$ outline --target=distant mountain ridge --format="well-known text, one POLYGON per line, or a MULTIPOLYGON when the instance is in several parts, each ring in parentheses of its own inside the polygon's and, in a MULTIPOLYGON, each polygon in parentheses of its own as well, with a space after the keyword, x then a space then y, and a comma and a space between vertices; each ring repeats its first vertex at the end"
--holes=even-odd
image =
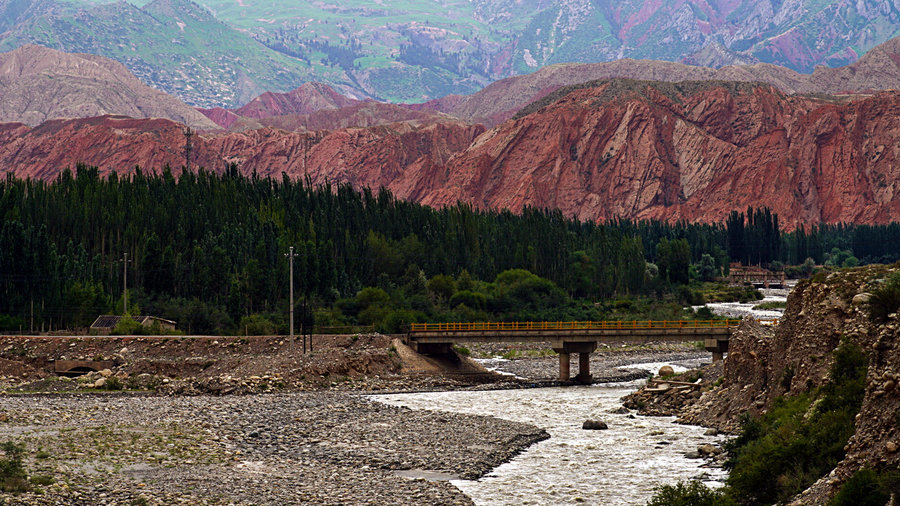
POLYGON ((622 78, 671 82, 688 81, 726 81, 759 82, 770 84, 787 93, 822 94, 867 93, 881 90, 900 89, 900 38, 894 38, 874 48, 858 61, 844 67, 832 68, 819 67, 811 74, 801 74, 786 68, 764 63, 730 66, 715 69, 662 61, 636 60, 620 60, 606 63, 584 64, 563 64, 550 66, 528 75, 512 77, 493 83, 477 93, 467 96, 444 111, 459 118, 492 126, 512 117, 522 107, 560 88, 599 79, 622 78))
MULTIPOLYGON (((690 81, 730 81, 767 83, 787 93, 821 94, 869 93, 881 90, 900 89, 900 38, 895 38, 874 48, 858 61, 846 66, 832 69, 821 67, 811 74, 800 74, 787 68, 762 63, 729 66, 716 69, 663 61, 629 60, 590 64, 562 64, 546 67, 534 73, 500 80, 471 95, 452 95, 420 104, 398 104, 402 108, 446 114, 474 123, 482 123, 490 127, 509 119, 525 106, 563 88, 600 79, 622 78, 671 82, 690 81)), ((242 107, 228 112, 214 111, 207 114, 226 130, 237 124, 243 129, 259 127, 265 124, 289 128, 290 121, 272 122, 237 122, 238 117, 260 119, 283 115, 318 113, 319 119, 327 115, 326 110, 336 111, 361 102, 342 95, 323 83, 307 83, 285 94, 268 92, 242 107), (290 111, 309 111, 297 113, 290 111)), ((401 121, 394 113, 386 122, 401 121)), ((373 122, 367 121, 360 126, 371 126, 373 122)), ((338 113, 346 118, 348 114, 338 113)))
POLYGON ((97 55, 64 53, 39 46, 29 45, 0 55, 0 122, 19 122, 33 126, 55 118, 80 118, 112 114, 143 118, 159 117, 176 121, 200 129, 216 128, 215 124, 197 111, 175 98, 144 84, 119 63, 97 55))
MULTIPOLYGON (((463 201, 480 208, 520 210, 525 206, 548 207, 588 221, 615 218, 722 221, 731 210, 766 206, 778 213, 787 228, 820 223, 884 223, 900 220, 900 153, 891 148, 900 142, 900 91, 887 91, 868 96, 822 97, 785 94, 768 84, 702 81, 671 83, 616 79, 583 84, 555 95, 491 129, 451 119, 310 131, 288 131, 270 128, 201 134, 195 137, 192 164, 220 171, 229 163, 237 163, 244 173, 310 179, 313 183, 348 182, 359 188, 389 188, 397 197, 439 207, 463 201)), ((52 120, 32 129, 20 124, 0 124, 0 170, 48 180, 81 161, 102 167, 101 173, 132 171, 136 164, 148 170, 183 166, 183 137, 180 125, 163 119, 142 120, 110 116, 77 120, 52 120)))
POLYGON ((900 4, 883 0, 572 0, 447 0, 415 3, 401 2, 361 3, 349 0, 310 2, 303 0, 203 0, 202 5, 186 0, 123 1, 103 0, 0 0, 0 51, 34 43, 65 51, 98 54, 118 60, 149 84, 198 107, 239 107, 265 91, 286 92, 305 82, 324 82, 345 96, 391 102, 424 102, 451 94, 470 95, 492 82, 558 64, 605 62, 626 59, 684 62, 718 68, 736 64, 777 64, 801 73, 811 73, 820 65, 835 67, 852 63, 878 44, 900 35, 900 4))

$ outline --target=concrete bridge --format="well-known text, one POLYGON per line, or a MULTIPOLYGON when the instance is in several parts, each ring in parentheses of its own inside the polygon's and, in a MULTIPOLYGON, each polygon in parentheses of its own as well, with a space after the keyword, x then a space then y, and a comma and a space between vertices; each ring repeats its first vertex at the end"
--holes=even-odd
POLYGON ((679 321, 610 321, 588 322, 488 322, 466 323, 412 323, 406 341, 417 351, 424 354, 449 353, 453 343, 500 342, 550 342, 551 348, 559 354, 561 381, 570 381, 570 354, 579 353, 579 372, 575 379, 583 384, 591 381, 589 354, 597 349, 598 343, 643 342, 670 341, 674 342, 703 341, 707 350, 712 352, 714 361, 721 360, 728 349, 728 342, 733 329, 738 326, 741 320, 683 320, 679 321))

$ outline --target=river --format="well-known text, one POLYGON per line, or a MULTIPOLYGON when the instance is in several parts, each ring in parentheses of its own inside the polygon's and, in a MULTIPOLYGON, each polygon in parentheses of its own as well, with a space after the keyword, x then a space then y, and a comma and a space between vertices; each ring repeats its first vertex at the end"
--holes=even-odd
MULTIPOLYGON (((698 478, 712 486, 720 485, 727 475, 722 469, 702 467, 704 460, 687 458, 686 453, 695 451, 700 444, 721 442, 722 436, 706 436, 703 427, 674 424, 674 417, 646 417, 627 412, 617 413, 621 406, 621 398, 642 386, 643 381, 585 386, 497 391, 465 391, 372 396, 375 401, 417 409, 486 415, 532 424, 545 429, 552 438, 531 446, 524 452, 477 481, 455 480, 450 481, 480 505, 570 504, 623 505, 645 504, 652 496, 657 486, 698 478), (586 431, 580 427, 586 419, 602 419, 610 428, 604 431, 586 431)), ((786 300, 788 290, 763 290, 764 300, 750 303, 729 303, 707 304, 715 314, 733 317, 779 318, 784 310, 756 310, 752 307, 762 302, 786 300)), ((641 367, 654 372, 664 363, 628 365, 633 368, 641 367)), ((489 365, 502 369, 502 364, 494 362, 489 365)))
POLYGON ((446 392, 373 396, 378 401, 412 408, 494 416, 532 424, 544 428, 552 437, 533 446, 478 481, 452 480, 453 484, 481 505, 564 504, 632 505, 645 503, 653 494, 654 486, 694 478, 702 478, 712 484, 725 478, 722 469, 702 469, 703 460, 685 458, 685 453, 695 451, 700 444, 719 442, 720 437, 705 436, 703 427, 674 424, 674 417, 646 417, 628 413, 612 413, 621 407, 620 399, 640 386, 642 382, 584 386, 497 391, 446 392), (588 418, 605 420, 610 429, 603 431, 588 431, 581 428, 583 422, 588 418))

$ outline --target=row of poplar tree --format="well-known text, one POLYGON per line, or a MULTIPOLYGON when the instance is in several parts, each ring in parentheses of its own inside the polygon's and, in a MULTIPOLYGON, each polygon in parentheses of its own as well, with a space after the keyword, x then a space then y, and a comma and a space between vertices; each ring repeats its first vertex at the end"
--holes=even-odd
POLYGON ((874 227, 828 226, 782 234, 776 216, 766 209, 732 213, 725 225, 617 220, 601 224, 567 218, 557 211, 527 208, 520 213, 476 210, 464 203, 437 209, 395 199, 388 191, 355 190, 350 185, 312 186, 306 181, 242 175, 234 165, 221 174, 206 171, 150 174, 137 169, 131 175, 100 177, 96 168, 79 166, 74 173, 66 170, 53 182, 7 177, 0 186, 0 331, 30 326, 34 315, 59 327, 85 326, 99 313, 121 311, 122 278, 127 268, 129 289, 163 316, 182 317, 186 307, 233 322, 257 313, 286 311, 288 291, 288 247, 295 247, 294 290, 315 307, 331 307, 341 299, 355 296, 364 287, 385 286, 416 274, 427 280, 439 275, 466 276, 489 282, 510 269, 523 269, 552 283, 570 297, 589 300, 664 290, 689 281, 690 264, 704 261, 721 274, 732 260, 764 265, 773 262, 800 263, 809 256, 820 263, 835 246, 867 261, 894 261, 900 251, 900 228, 896 225, 874 227))

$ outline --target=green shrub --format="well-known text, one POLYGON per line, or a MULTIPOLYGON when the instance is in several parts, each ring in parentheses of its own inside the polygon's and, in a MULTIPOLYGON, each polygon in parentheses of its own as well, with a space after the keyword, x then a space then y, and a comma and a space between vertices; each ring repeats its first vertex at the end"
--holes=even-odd
POLYGON ((879 285, 876 289, 872 290, 870 299, 868 303, 870 318, 873 322, 880 323, 887 321, 889 315, 897 312, 900 307, 900 273, 895 273, 879 285))
POLYGON ((276 326, 272 321, 259 314, 255 314, 242 317, 239 323, 239 332, 249 335, 257 336, 262 335, 272 335, 276 334, 276 326))
POLYGON ((44 486, 54 484, 55 480, 52 476, 46 475, 35 475, 30 478, 30 482, 35 485, 42 485, 44 486))
POLYGON ((654 496, 648 504, 648 506, 725 506, 736 505, 737 503, 720 490, 713 490, 699 482, 692 481, 686 484, 682 482, 675 485, 664 485, 657 488, 654 496))
POLYGON ((116 391, 124 389, 124 385, 119 378, 115 376, 110 376, 112 377, 107 378, 103 386, 103 389, 116 391))
POLYGON ((471 354, 471 350, 464 346, 460 345, 453 345, 453 349, 460 355, 465 356, 470 356, 471 354))
POLYGON ((881 476, 873 470, 864 468, 856 472, 841 488, 834 498, 829 502, 829 506, 884 506, 890 499, 890 492, 887 488, 881 476))
POLYGON ((110 333, 112 335, 145 335, 147 329, 130 316, 126 316, 121 318, 117 324, 110 333))
POLYGON ((763 310, 782 309, 786 308, 786 301, 771 301, 758 304, 753 307, 754 310, 763 310))
POLYGON ((481 309, 485 307, 487 303, 487 297, 481 293, 465 290, 454 293, 452 296, 449 303, 451 307, 455 307, 461 304, 474 309, 481 309))
POLYGON ((0 490, 14 493, 23 492, 29 490, 26 474, 23 463, 23 458, 25 450, 24 445, 18 445, 12 442, 8 441, 0 444, 0 448, 6 456, 0 460, 0 490))
POLYGON ((805 394, 777 398, 769 412, 757 419, 746 417, 742 420, 742 432, 738 437, 725 445, 730 457, 725 466, 732 470, 727 482, 730 497, 738 498, 742 504, 770 504, 784 502, 829 472, 844 456, 844 447, 855 430, 855 415, 859 411, 864 393, 867 357, 858 346, 845 339, 834 353, 835 360, 831 370, 830 381, 821 387, 805 394))

